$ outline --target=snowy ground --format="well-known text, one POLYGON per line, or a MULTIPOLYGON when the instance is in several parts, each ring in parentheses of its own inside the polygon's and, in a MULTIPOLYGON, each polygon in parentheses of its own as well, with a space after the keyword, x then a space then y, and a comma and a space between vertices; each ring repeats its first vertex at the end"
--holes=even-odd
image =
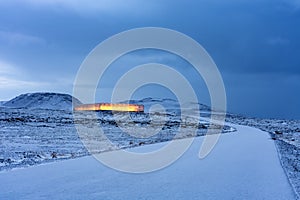
MULTIPOLYGON (((31 195, 47 199, 48 195, 63 199, 63 194, 59 195, 56 191, 67 191, 70 199, 74 191, 79 200, 86 196, 93 200, 93 195, 99 198, 103 196, 120 199, 123 193, 127 194, 123 185, 131 184, 130 190, 135 191, 140 182, 145 189, 132 197, 142 199, 152 199, 156 195, 155 191, 164 199, 174 193, 174 198, 179 198, 188 192, 191 198, 201 197, 214 199, 220 197, 212 186, 203 187, 205 181, 218 186, 220 191, 231 190, 225 198, 232 198, 239 193, 245 197, 256 198, 259 193, 251 191, 255 189, 260 191, 262 195, 260 199, 275 199, 271 195, 281 191, 276 184, 280 183, 286 184, 286 181, 270 180, 263 176, 277 177, 282 175, 275 160, 276 150, 273 146, 275 142, 282 166, 296 194, 300 195, 300 120, 283 120, 248 118, 237 115, 227 114, 227 121, 236 124, 251 126, 265 131, 238 126, 238 133, 234 132, 236 125, 231 124, 224 127, 222 136, 217 148, 222 150, 214 150, 215 160, 208 158, 202 161, 197 160, 195 144, 178 163, 157 173, 133 176, 112 171, 100 165, 90 157, 83 157, 89 154, 81 142, 75 129, 73 115, 71 111, 73 98, 69 95, 49 93, 24 94, 6 103, 13 107, 0 107, 0 163, 1 179, 6 181, 0 183, 0 199, 27 196, 29 200, 31 195), (219 178, 212 174, 213 179, 202 175, 201 172, 211 173, 209 169, 217 172, 219 178), (28 179, 32 180, 29 176, 41 179, 33 182, 32 186, 26 184, 23 180, 28 179), (250 172, 257 179, 256 173, 261 173, 262 180, 250 180, 250 172), (103 185, 96 179, 103 179, 107 184, 100 188, 100 194, 95 184, 103 185), (83 187, 85 192, 91 191, 91 195, 78 194, 79 187, 83 187), (175 186, 178 182, 182 185, 188 185, 192 184, 191 188, 175 186), (119 193, 108 188, 108 185, 120 189, 119 193), (188 174, 195 169, 200 169, 195 171, 196 177, 188 174), (109 176, 117 180, 119 184, 110 181, 109 176), (250 187, 248 183, 258 184, 259 187, 250 187), (156 178, 160 176, 164 178, 160 184, 156 178), (81 180, 77 180, 73 173, 78 173, 81 180), (146 193, 147 186, 151 188, 150 194, 146 193), (169 192, 168 185, 172 186, 174 191, 169 192), (41 105, 45 109, 37 109, 36 105, 41 105), (181 178, 186 172, 188 179, 181 178), (58 185, 53 184, 53 180, 58 180, 58 185), (47 177, 46 169, 52 175, 47 177), (16 183, 16 188, 8 189, 16 183), (28 102, 27 107, 23 108, 24 103, 28 102), (52 161, 68 160, 56 163, 52 161), (15 169, 34 166, 27 169, 15 169), (71 181, 70 185, 65 185, 69 180, 71 181), (65 111, 61 105, 67 106, 65 111), (55 189, 45 189, 50 186, 55 189), (91 185, 95 189, 88 189, 91 185), (97 170, 103 171, 101 175, 97 170), (23 185, 27 191, 22 190, 23 185), (232 176, 232 182, 228 176, 232 176), (168 191, 163 193, 162 189, 168 191), (59 109, 54 109, 58 105, 59 109), (33 165, 46 164, 38 166, 33 165), (220 186, 221 182, 224 186, 220 186)), ((163 145, 164 142, 177 138, 176 134, 178 127, 182 122, 176 101, 169 99, 158 99, 146 98, 146 99, 130 102, 144 105, 147 113, 152 104, 161 104, 166 108, 167 114, 163 116, 159 113, 152 114, 152 118, 146 113, 132 114, 131 116, 135 123, 128 123, 120 113, 114 116, 106 112, 97 112, 97 119, 92 119, 90 112, 80 112, 76 114, 80 124, 92 130, 95 125, 102 127, 107 137, 119 148, 126 148, 139 147, 133 150, 145 151, 154 147, 163 145), (146 131, 150 128, 163 127, 159 133, 149 138, 136 138, 123 133, 118 126, 123 124, 130 129, 138 127, 146 131), (162 122, 163 117, 167 122, 162 122)), ((205 136, 208 126, 207 118, 212 114, 208 106, 199 104, 202 118, 199 125, 193 116, 199 111, 191 110, 189 116, 184 116, 186 121, 182 127, 185 133, 181 138, 190 137, 189 130, 197 129, 197 136, 205 136)), ((111 151, 103 145, 103 149, 97 149, 97 153, 111 151)), ((197 141, 197 152, 203 138, 199 137, 197 141)), ((219 125, 215 124, 211 127, 218 129, 219 125)), ((279 200, 283 196, 277 195, 279 200)), ((213 111, 214 116, 219 114, 213 111)))
MULTIPOLYGON (((80 140, 74 125, 73 112, 65 110, 35 109, 12 108, 0 107, 0 171, 14 168, 34 165, 63 159, 67 159, 84 156, 89 154, 80 140)), ((93 113, 87 112, 80 112, 76 113, 78 123, 82 124, 88 129, 92 130, 96 126, 102 127, 107 137, 119 148, 128 148, 148 144, 172 140, 176 136, 179 125, 182 121, 178 113, 171 111, 165 116, 161 116, 159 113, 153 114, 151 120, 149 115, 145 113, 132 113, 131 115, 135 123, 131 123, 124 121, 122 113, 114 115, 107 112, 97 112, 98 118, 93 120, 90 116, 93 113), (118 126, 124 123, 128 129, 142 128, 146 132, 151 128, 162 127, 162 130, 157 134, 148 138, 137 138, 129 135, 120 130, 118 126), (166 122, 162 122, 161 118, 166 118, 166 122), (149 128, 150 121, 152 123, 149 128)), ((199 126, 193 118, 186 117, 187 123, 185 123, 183 129, 186 135, 182 137, 190 137, 189 130, 198 129, 197 136, 205 135, 209 124, 202 120, 199 126)), ((231 132, 236 130, 226 125, 223 129, 223 133, 231 132)), ((103 146, 102 149, 97 148, 97 152, 104 152, 110 150, 103 146)), ((98 135, 94 134, 95 140, 99 140, 98 135)), ((219 128, 216 124, 215 129, 219 128)))
MULTIPOLYGON (((162 170, 145 174, 129 174, 116 171, 102 165, 91 156, 40 165, 23 169, 17 169, 6 172, 0 172, 0 199, 106 199, 273 199, 295 199, 294 194, 284 173, 279 160, 274 142, 267 133, 254 128, 242 126, 236 126, 237 132, 222 135, 217 145, 210 155, 203 160, 199 160, 197 156, 203 137, 198 137, 188 151, 172 165, 162 170)), ((135 148, 135 151, 143 152, 163 146, 166 143, 158 143, 135 148)))

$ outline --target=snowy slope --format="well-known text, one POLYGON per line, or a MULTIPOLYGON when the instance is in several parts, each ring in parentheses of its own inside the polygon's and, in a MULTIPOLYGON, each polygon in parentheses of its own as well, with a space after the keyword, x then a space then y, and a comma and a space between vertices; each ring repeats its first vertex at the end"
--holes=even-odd
MULTIPOLYGON (((0 199, 83 199, 87 200, 92 199, 226 199, 270 199, 274 200, 295 199, 293 192, 281 167, 274 143, 267 133, 254 128, 243 126, 236 126, 238 134, 226 134, 222 136, 217 145, 210 155, 203 160, 199 160, 197 156, 203 137, 197 138, 189 150, 178 160, 172 165, 156 172, 144 174, 130 174, 118 172, 104 166, 91 157, 86 157, 21 169, 0 173, 0 199)), ((133 150, 139 152, 147 152, 162 147, 165 143, 143 146, 133 150)), ((123 161, 119 165, 127 165, 123 161)))
POLYGON ((2 105, 8 101, 0 101, 0 106, 4 106, 2 105))
MULTIPOLYGON (((3 104, 3 106, 14 108, 27 108, 36 109, 34 108, 42 109, 63 110, 72 110, 72 96, 67 94, 51 93, 43 92, 39 92, 41 93, 29 93, 20 95, 9 101, 3 104)), ((79 100, 75 99, 76 104, 80 104, 79 100)))

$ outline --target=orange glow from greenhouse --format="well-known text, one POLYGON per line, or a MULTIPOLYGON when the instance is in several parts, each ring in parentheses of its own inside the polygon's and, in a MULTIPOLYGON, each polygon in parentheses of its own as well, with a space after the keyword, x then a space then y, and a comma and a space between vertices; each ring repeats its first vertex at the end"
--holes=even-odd
POLYGON ((77 106, 73 109, 76 111, 111 111, 128 112, 142 112, 144 111, 144 107, 143 105, 133 104, 121 104, 103 103, 98 103, 94 104, 85 104, 77 106))

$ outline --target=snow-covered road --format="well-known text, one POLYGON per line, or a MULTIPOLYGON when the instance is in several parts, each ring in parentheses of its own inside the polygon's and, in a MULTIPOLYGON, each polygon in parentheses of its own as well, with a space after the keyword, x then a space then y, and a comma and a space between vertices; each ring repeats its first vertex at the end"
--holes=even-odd
MULTIPOLYGON (((218 143, 209 156, 202 160, 198 160, 198 152, 204 137, 198 137, 188 151, 172 165, 162 170, 145 174, 130 174, 118 172, 102 165, 92 157, 85 157, 21 169, 0 173, 0 199, 119 199, 273 199, 295 199, 294 194, 281 166, 273 140, 270 139, 268 134, 257 129, 244 126, 233 125, 237 128, 237 132, 222 135, 218 143)), ((138 147, 135 151, 144 151, 165 145, 163 143, 138 147)))

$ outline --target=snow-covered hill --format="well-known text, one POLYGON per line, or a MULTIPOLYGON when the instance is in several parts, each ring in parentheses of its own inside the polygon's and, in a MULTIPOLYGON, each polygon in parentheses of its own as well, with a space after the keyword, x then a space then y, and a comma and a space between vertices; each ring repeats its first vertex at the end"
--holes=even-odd
POLYGON ((0 101, 0 106, 3 106, 4 103, 6 103, 6 101, 0 101))
POLYGON ((164 99, 154 98, 149 97, 144 99, 125 101, 124 101, 120 103, 125 103, 140 104, 144 105, 145 111, 146 112, 148 112, 151 106, 158 104, 162 106, 166 111, 171 112, 177 111, 180 109, 178 108, 185 109, 190 109, 195 108, 196 104, 198 106, 202 113, 203 112, 210 112, 211 110, 212 109, 208 106, 197 102, 185 102, 184 104, 180 105, 178 101, 173 99, 165 98, 164 99))
POLYGON ((75 105, 77 104, 81 104, 81 102, 70 95, 66 94, 54 93, 42 92, 38 92, 40 93, 32 93, 22 94, 16 97, 11 100, 4 103, 3 106, 7 107, 16 108, 29 108, 34 109, 36 108, 41 109, 62 110, 72 110, 73 105, 72 104, 72 99, 74 98, 75 105))

